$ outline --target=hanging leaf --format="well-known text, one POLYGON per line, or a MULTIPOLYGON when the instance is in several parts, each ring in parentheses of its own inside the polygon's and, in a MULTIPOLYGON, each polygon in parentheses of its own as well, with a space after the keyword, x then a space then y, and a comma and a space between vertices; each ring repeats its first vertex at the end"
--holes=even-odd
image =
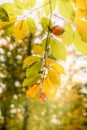
POLYGON ((14 4, 15 4, 17 8, 22 9, 26 9, 27 5, 24 3, 27 1, 21 0, 14 0, 14 4))
POLYGON ((72 20, 73 21, 75 16, 75 12, 73 7, 71 3, 66 0, 58 0, 58 7, 59 13, 68 19, 72 20))
POLYGON ((9 21, 9 17, 8 14, 4 8, 0 7, 0 20, 3 21, 9 21))
POLYGON ((48 66, 48 67, 52 65, 54 62, 54 60, 50 58, 46 58, 46 66, 48 66))
POLYGON ((46 94, 44 93, 46 92, 40 92, 40 94, 39 98, 42 102, 46 102, 47 98, 46 94))
POLYGON ((32 49, 33 50, 35 54, 42 56, 44 55, 44 50, 41 45, 37 44, 33 44, 32 49))
POLYGON ((36 29, 36 25, 34 19, 32 18, 27 18, 27 20, 28 28, 31 33, 35 33, 36 29))
POLYGON ((77 20, 75 21, 77 29, 79 32, 81 36, 83 41, 87 42, 87 21, 79 20, 77 20))
POLYGON ((73 40, 73 29, 71 25, 72 24, 67 23, 66 25, 65 23, 64 30, 65 30, 63 34, 62 35, 62 39, 64 43, 68 46, 72 44, 73 40))
POLYGON ((59 35, 63 34, 64 30, 63 28, 57 25, 53 26, 53 27, 51 31, 54 35, 59 35))
POLYGON ((39 78, 40 80, 41 76, 40 74, 35 74, 37 75, 33 75, 29 78, 24 79, 23 83, 23 87, 27 87, 26 86, 30 87, 35 84, 38 80, 39 78))
POLYGON ((11 37, 13 32, 14 26, 14 24, 4 30, 4 34, 2 35, 7 36, 11 37))
POLYGON ((87 42, 82 41, 81 37, 78 31, 76 31, 74 35, 74 42, 73 43, 77 51, 86 56, 87 56, 87 42))
POLYGON ((86 15, 86 10, 81 10, 79 9, 75 11, 75 20, 73 21, 78 21, 76 20, 81 19, 85 17, 86 15))
POLYGON ((37 96, 39 92, 40 86, 40 84, 38 83, 34 84, 33 86, 29 87, 29 88, 26 92, 26 97, 32 97, 33 98, 37 96))
POLYGON ((22 9, 28 9, 34 7, 36 3, 36 0, 31 0, 33 1, 29 0, 14 0, 14 2, 17 8, 24 10, 22 9))
POLYGON ((21 10, 14 5, 16 4, 9 2, 5 3, 0 6, 5 9, 9 15, 17 15, 22 14, 22 10, 21 10))
POLYGON ((50 0, 50 3, 49 1, 49 0, 44 0, 44 5, 45 3, 44 8, 44 10, 46 14, 47 15, 51 14, 51 11, 53 12, 56 7, 57 1, 58 0, 50 0), (50 5, 51 3, 51 8, 50 10, 50 5), (46 3, 47 3, 47 4, 46 5, 46 3))
POLYGON ((52 29, 52 25, 53 26, 51 21, 49 21, 51 20, 45 17, 44 16, 41 20, 41 25, 44 31, 48 32, 48 31, 52 29))
POLYGON ((7 22, 0 21, 0 30, 6 29, 14 24, 16 20, 16 17, 12 16, 9 16, 9 21, 7 22))
POLYGON ((22 39, 28 34, 28 30, 27 25, 25 20, 20 20, 15 26, 13 32, 14 38, 15 36, 16 41, 18 41, 22 39))
POLYGON ((79 9, 83 9, 81 10, 85 9, 85 8, 87 4, 87 0, 75 0, 76 7, 79 9))
POLYGON ((55 39, 51 39, 50 41, 51 51, 52 55, 57 59, 66 61, 64 60, 66 60, 66 49, 63 43, 60 42, 55 39))
POLYGON ((27 0, 25 0, 25 3, 27 6, 28 4, 28 8, 31 8, 35 6, 36 2, 36 0, 31 0, 33 1, 29 0, 26 1, 27 0))
POLYGON ((51 82, 52 81, 48 78, 45 78, 43 82, 43 85, 44 91, 49 98, 52 99, 54 98, 57 92, 58 86, 57 86, 51 82))
POLYGON ((50 69, 48 72, 47 77, 51 80, 49 81, 53 83, 52 84, 56 85, 60 85, 60 76, 57 72, 55 68, 54 69, 50 69))
POLYGON ((48 49, 50 41, 50 38, 46 38, 42 40, 42 47, 44 51, 46 47, 48 49))
POLYGON ((64 68, 61 64, 55 63, 56 64, 52 64, 51 67, 55 70, 57 70, 55 71, 59 74, 65 74, 65 72, 64 68))
POLYGON ((29 67, 26 71, 26 77, 28 78, 39 73, 42 66, 42 61, 40 60, 34 63, 30 66, 29 67))
POLYGON ((38 61, 40 60, 40 57, 36 56, 31 56, 33 55, 29 56, 26 58, 25 59, 23 64, 23 68, 26 68, 38 61))

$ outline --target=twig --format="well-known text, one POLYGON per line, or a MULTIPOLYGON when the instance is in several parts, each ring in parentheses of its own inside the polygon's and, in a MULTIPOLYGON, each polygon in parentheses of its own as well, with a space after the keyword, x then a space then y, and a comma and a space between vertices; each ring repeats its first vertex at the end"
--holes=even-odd
POLYGON ((62 20, 66 23, 71 23, 74 27, 75 25, 75 23, 71 21, 60 16, 55 14, 51 14, 58 18, 62 20))

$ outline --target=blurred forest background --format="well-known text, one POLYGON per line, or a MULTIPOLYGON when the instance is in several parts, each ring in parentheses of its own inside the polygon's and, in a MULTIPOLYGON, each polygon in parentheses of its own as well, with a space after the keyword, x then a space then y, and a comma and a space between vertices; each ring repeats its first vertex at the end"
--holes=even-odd
POLYGON ((24 70, 22 68, 23 63, 23 59, 29 54, 28 46, 29 40, 27 37, 22 41, 17 44, 15 43, 13 38, 9 43, 9 38, 2 38, 1 36, 0 45, 0 129, 3 130, 86 130, 87 128, 87 75, 87 58, 75 52, 72 48, 72 47, 69 49, 68 54, 67 60, 64 66, 66 69, 66 75, 62 77, 62 82, 55 99, 53 101, 49 101, 49 100, 45 103, 43 103, 37 100, 38 101, 33 101, 25 96, 25 88, 22 88, 22 83, 25 76, 24 70))

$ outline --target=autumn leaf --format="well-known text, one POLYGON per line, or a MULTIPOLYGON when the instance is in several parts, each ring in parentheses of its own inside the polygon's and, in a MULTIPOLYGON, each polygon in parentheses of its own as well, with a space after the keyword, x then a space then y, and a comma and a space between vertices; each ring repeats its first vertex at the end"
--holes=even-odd
POLYGON ((74 37, 73 33, 74 35, 73 30, 73 28, 71 24, 70 23, 66 23, 64 26, 64 33, 62 35, 62 39, 64 43, 68 46, 70 46, 71 45, 73 41, 73 35, 74 37))
POLYGON ((44 91, 49 98, 52 99, 54 98, 57 92, 58 86, 54 85, 48 77, 44 79, 43 84, 44 91))
POLYGON ((9 17, 8 14, 4 8, 0 7, 0 20, 3 21, 9 21, 9 17))
POLYGON ((87 4, 87 0, 75 0, 76 7, 79 9, 85 9, 85 8, 87 4))
POLYGON ((42 46, 38 44, 33 44, 32 47, 32 51, 36 54, 42 56, 44 55, 44 50, 42 46))
POLYGON ((39 73, 42 66, 42 60, 40 60, 34 63, 30 66, 29 67, 26 71, 26 77, 28 78, 32 76, 34 76, 34 75, 39 73))
POLYGON ((40 84, 38 83, 34 84, 33 86, 29 87, 29 88, 26 92, 26 97, 32 97, 33 98, 37 96, 39 92, 40 86, 40 84))
POLYGON ((54 64, 53 63, 51 67, 54 69, 55 69, 55 71, 59 74, 65 74, 65 72, 64 68, 61 64, 57 63, 54 64))
POLYGON ((9 21, 5 21, 4 23, 4 21, 0 21, 0 30, 9 28, 11 26, 15 23, 16 19, 16 17, 14 16, 9 16, 9 21))
POLYGON ((47 76, 50 80, 51 83, 55 85, 60 85, 60 74, 57 73, 55 69, 54 67, 54 69, 50 69, 48 72, 47 76))
POLYGON ((14 38, 15 36, 16 41, 18 41, 24 38, 28 33, 28 28, 25 20, 20 20, 15 26, 13 32, 14 38))
POLYGON ((57 25, 53 26, 53 27, 51 31, 54 35, 61 35, 64 31, 64 29, 60 26, 57 25))
POLYGON ((75 21, 77 29, 79 32, 81 36, 83 41, 87 42, 87 21, 79 20, 77 20, 75 21))
POLYGON ((46 66, 48 66, 48 67, 52 65, 54 62, 54 60, 50 58, 46 58, 46 66))
POLYGON ((47 98, 46 94, 44 93, 46 92, 40 92, 39 98, 42 102, 46 102, 47 98))
POLYGON ((32 56, 27 56, 29 57, 25 58, 23 65, 23 68, 27 68, 28 67, 34 63, 40 60, 40 57, 31 55, 32 56))

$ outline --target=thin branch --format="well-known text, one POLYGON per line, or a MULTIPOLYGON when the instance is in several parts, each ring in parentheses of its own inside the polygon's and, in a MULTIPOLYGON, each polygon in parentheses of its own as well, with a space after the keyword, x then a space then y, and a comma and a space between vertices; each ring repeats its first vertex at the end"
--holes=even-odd
POLYGON ((75 25, 75 23, 71 21, 60 16, 55 14, 51 14, 58 18, 62 20, 66 23, 71 23, 74 27, 75 25))
POLYGON ((39 7, 36 8, 31 11, 33 12, 47 5, 48 3, 49 5, 49 1, 39 7))
MULTIPOLYGON (((50 30, 49 30, 51 23, 52 13, 52 9, 51 0, 49 0, 50 12, 51 12, 50 19, 48 27, 48 31, 46 43, 45 50, 44 58, 46 58, 46 57, 47 53, 46 55, 47 51, 47 47, 49 39, 50 30)), ((46 66, 46 62, 45 60, 45 64, 46 66)))

